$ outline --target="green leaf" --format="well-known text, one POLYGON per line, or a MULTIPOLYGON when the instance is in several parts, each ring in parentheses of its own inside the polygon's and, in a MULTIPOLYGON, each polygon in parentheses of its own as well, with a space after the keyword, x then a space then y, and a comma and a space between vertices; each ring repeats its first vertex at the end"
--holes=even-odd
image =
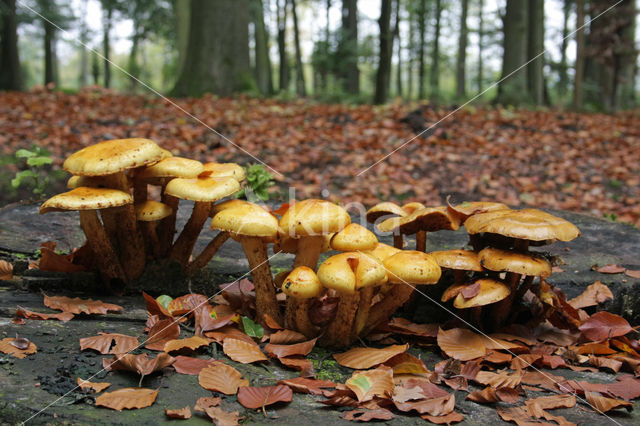
POLYGON ((37 154, 37 152, 28 150, 26 149, 18 149, 20 150, 16 151, 15 156, 18 158, 26 158, 35 157, 37 154))
POLYGON ((244 316, 242 318, 242 323, 244 331, 248 336, 256 338, 262 338, 264 335, 264 330, 262 326, 256 323, 248 317, 244 316))
POLYGON ((49 157, 43 156, 38 156, 36 157, 31 157, 27 159, 27 165, 31 166, 32 167, 40 167, 47 164, 51 164, 53 160, 49 157))
POLYGON ((13 188, 17 188, 21 186, 22 184, 24 179, 29 178, 37 178, 38 176, 34 171, 30 170, 24 170, 19 172, 15 175, 14 179, 12 179, 11 184, 13 188))
POLYGON ((156 301, 165 308, 168 308, 169 303, 173 300, 173 298, 167 295, 161 295, 156 298, 156 301))

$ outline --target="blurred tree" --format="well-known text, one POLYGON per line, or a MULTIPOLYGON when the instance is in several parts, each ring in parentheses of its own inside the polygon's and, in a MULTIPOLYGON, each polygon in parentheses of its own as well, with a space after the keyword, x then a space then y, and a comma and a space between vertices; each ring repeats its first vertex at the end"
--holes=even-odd
POLYGON ((87 24, 87 6, 88 0, 82 0, 80 4, 80 26, 79 30, 80 46, 80 65, 78 83, 80 88, 85 87, 88 83, 88 75, 89 71, 88 58, 88 52, 87 45, 89 38, 89 30, 87 24))
POLYGON ((528 0, 529 4, 528 6, 527 59, 528 63, 526 71, 528 92, 531 99, 535 104, 540 105, 545 103, 544 94, 545 94, 543 69, 544 67, 544 54, 540 55, 544 50, 544 0, 528 0))
POLYGON ((523 70, 515 71, 525 64, 527 59, 527 22, 528 0, 507 0, 506 5, 506 14, 502 17, 504 38, 503 43, 502 75, 498 88, 498 92, 497 101, 503 104, 508 104, 517 105, 528 101, 527 86, 527 74, 523 70))
POLYGON ((401 14, 400 16, 401 7, 400 9, 401 0, 395 0, 395 20, 393 34, 394 38, 397 42, 397 56, 396 79, 396 88, 397 96, 403 97, 402 67, 403 69, 402 58, 402 46, 400 36, 400 26, 401 14))
POLYGON ((358 94, 360 89, 359 78, 358 59, 359 55, 358 48, 358 15, 357 0, 342 0, 342 25, 338 48, 338 59, 339 75, 342 81, 344 91, 349 94, 358 94))
POLYGON ((174 96, 200 96, 207 92, 225 96, 237 91, 250 89, 253 83, 250 71, 248 30, 249 18, 249 0, 218 0, 214 2, 207 0, 191 0, 189 41, 184 65, 173 90, 174 96))
POLYGON ((585 31, 584 27, 585 17, 585 7, 584 0, 576 0, 576 52, 575 71, 574 82, 573 105, 573 109, 581 109, 583 105, 583 84, 585 60, 585 31))
POLYGON ((250 0, 250 7, 251 19, 254 25, 255 51, 255 74, 258 87, 261 93, 267 96, 273 94, 273 86, 271 70, 271 64, 269 54, 269 36, 265 25, 264 16, 264 8, 262 0, 250 0))
POLYGON ((288 60, 286 50, 286 27, 287 17, 286 0, 276 0, 277 12, 277 24, 278 32, 277 36, 279 57, 279 91, 286 91, 288 87, 289 77, 288 60))
POLYGON ((122 11, 124 6, 123 0, 100 0, 102 11, 103 46, 103 64, 104 68, 103 73, 104 88, 109 88, 111 83, 110 62, 110 33, 113 21, 114 14, 118 11, 122 11))
POLYGON ((94 85, 98 85, 99 84, 100 74, 100 66, 99 59, 98 55, 94 49, 92 53, 92 58, 91 71, 93 79, 93 83, 94 85))
POLYGON ((563 17, 562 38, 560 50, 561 50, 561 57, 560 62, 558 65, 558 74, 559 78, 557 88, 559 97, 563 100, 565 99, 568 89, 568 84, 569 80, 568 69, 567 50, 569 39, 569 18, 574 0, 564 0, 563 7, 563 17))
POLYGON ((440 41, 439 43, 441 25, 442 5, 441 0, 436 0, 434 6, 435 17, 434 34, 432 45, 432 51, 430 77, 430 90, 431 88, 430 98, 437 103, 440 97, 440 91, 439 82, 440 68, 439 64, 440 60, 440 41))
POLYGON ((326 22, 324 33, 324 38, 315 42, 311 57, 311 61, 314 74, 314 93, 328 93, 329 80, 329 76, 334 67, 331 49, 330 11, 331 9, 331 0, 320 0, 320 3, 325 4, 326 22))
POLYGON ((380 17, 378 21, 380 30, 379 37, 379 61, 377 73, 374 99, 374 103, 379 104, 385 103, 388 97, 390 81, 391 67, 391 63, 393 48, 393 35, 390 27, 392 4, 392 0, 382 0, 380 17))
POLYGON ((417 15, 419 34, 418 62, 419 60, 418 95, 418 99, 424 99, 426 95, 425 90, 425 61, 424 57, 426 40, 425 39, 427 15, 426 0, 420 0, 417 15))
POLYGON ((190 15, 190 0, 174 0, 173 7, 175 17, 176 37, 176 47, 178 52, 177 71, 177 75, 181 74, 183 68, 188 46, 190 15))
POLYGON ((468 37, 467 34, 467 24, 468 4, 468 0, 461 0, 461 6, 460 23, 458 45, 458 50, 456 62, 456 97, 460 99, 466 96, 466 54, 468 37))
POLYGON ((16 0, 0 0, 0 90, 22 90, 22 82, 18 46, 16 6, 16 0))
POLYGON ((303 66, 301 54, 299 31, 298 24, 298 20, 296 8, 296 0, 287 0, 290 2, 294 26, 295 55, 296 63, 296 94, 300 96, 306 96, 306 91, 303 66))
POLYGON ((478 53, 477 74, 476 78, 477 84, 477 89, 480 93, 483 89, 484 81, 483 71, 484 63, 483 65, 485 27, 484 29, 484 0, 478 0, 478 53))

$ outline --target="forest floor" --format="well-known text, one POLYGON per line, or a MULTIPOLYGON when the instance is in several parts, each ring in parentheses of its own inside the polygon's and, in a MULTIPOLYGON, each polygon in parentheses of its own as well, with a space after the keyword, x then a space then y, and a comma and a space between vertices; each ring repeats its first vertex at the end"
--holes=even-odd
POLYGON ((281 200, 290 197, 289 188, 295 188, 295 198, 322 197, 345 202, 358 201, 370 206, 379 200, 420 201, 428 205, 439 205, 451 194, 456 202, 485 199, 504 202, 513 206, 532 206, 581 212, 640 225, 640 117, 637 111, 609 115, 547 110, 518 110, 484 107, 468 107, 452 114, 453 108, 398 104, 384 106, 323 104, 307 100, 281 101, 243 97, 231 99, 204 98, 172 100, 173 104, 159 98, 125 95, 100 89, 86 90, 73 95, 58 92, 0 93, 0 162, 6 166, 0 179, 0 205, 23 198, 26 194, 11 190, 9 180, 22 165, 12 160, 16 150, 36 145, 47 149, 53 156, 55 170, 68 154, 92 143, 107 139, 131 137, 148 137, 176 154, 204 161, 233 161, 246 164, 262 161, 275 171, 281 200), (416 134, 440 120, 439 124, 405 146, 416 134))

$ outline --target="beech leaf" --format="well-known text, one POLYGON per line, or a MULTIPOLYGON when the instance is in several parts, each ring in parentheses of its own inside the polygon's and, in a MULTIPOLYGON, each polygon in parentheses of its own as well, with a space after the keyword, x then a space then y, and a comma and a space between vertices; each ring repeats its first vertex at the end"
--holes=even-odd
POLYGON ((453 358, 463 361, 471 360, 486 355, 486 349, 481 336, 466 329, 455 328, 448 330, 439 330, 437 339, 438 345, 445 353, 453 358))
POLYGON ((44 295, 44 305, 52 309, 59 310, 65 312, 69 312, 75 314, 106 314, 110 311, 117 312, 121 311, 122 307, 118 305, 103 302, 99 300, 72 298, 61 296, 50 296, 44 295))
POLYGON ((198 358, 179 355, 174 358, 174 362, 172 366, 178 374, 194 375, 198 375, 202 369, 218 362, 220 362, 212 358, 208 359, 198 358))
POLYGON ((91 349, 103 354, 120 354, 127 353, 137 348, 140 344, 137 338, 130 336, 114 333, 102 333, 96 336, 81 338, 79 341, 81 350, 91 349))
POLYGON ((151 406, 155 401, 158 394, 158 390, 142 388, 124 388, 111 392, 103 393, 95 399, 95 405, 104 407, 119 411, 126 409, 137 409, 151 406))
POLYGON ((355 393, 359 402, 363 402, 368 401, 376 397, 388 398, 392 396, 394 391, 393 372, 391 368, 385 367, 380 367, 374 370, 360 371, 356 372, 346 381, 345 385, 355 393))
POLYGON ((588 320, 583 323, 579 328, 583 336, 592 341, 597 342, 615 337, 622 336, 633 330, 627 321, 627 320, 618 315, 604 311, 600 311, 591 316, 588 320))
POLYGON ((165 415, 170 418, 173 419, 190 419, 192 415, 191 410, 189 406, 185 406, 184 408, 178 409, 165 409, 165 415))
POLYGON ((314 338, 308 341, 300 343, 289 345, 279 345, 268 343, 270 344, 265 345, 265 351, 269 356, 274 357, 281 358, 299 355, 305 356, 309 354, 315 345, 317 339, 314 338))
POLYGON ((251 343, 234 338, 225 338, 223 345, 223 350, 226 355, 233 360, 240 363, 247 364, 260 361, 265 361, 268 359, 261 350, 259 346, 253 342, 251 343))
MULTIPOLYGON (((33 354, 37 352, 37 346, 31 341, 26 349, 21 349, 14 344, 16 338, 5 338, 0 341, 0 352, 11 355, 15 357, 20 359, 24 358, 28 355, 33 354)), ((23 346, 22 344, 18 346, 23 346)))
POLYGON ((275 385, 277 386, 261 387, 241 387, 238 392, 238 402, 245 407, 251 409, 257 409, 271 405, 280 402, 290 402, 293 397, 293 392, 288 386, 282 385, 275 385))
POLYGON ((249 386, 249 381, 245 379, 242 379, 242 375, 234 368, 221 362, 217 362, 201 370, 198 377, 199 385, 208 390, 223 393, 229 395, 233 395, 237 393, 239 388, 245 386, 249 386))
POLYGON ((355 369, 366 369, 385 362, 397 355, 404 352, 408 349, 408 345, 394 345, 379 349, 371 348, 354 348, 346 352, 332 355, 340 365, 355 369))

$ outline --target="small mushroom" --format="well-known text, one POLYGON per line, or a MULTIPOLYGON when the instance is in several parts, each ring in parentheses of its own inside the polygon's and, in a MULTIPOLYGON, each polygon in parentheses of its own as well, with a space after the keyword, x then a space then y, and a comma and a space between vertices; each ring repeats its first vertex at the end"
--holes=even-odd
POLYGON ((407 216, 388 219, 378 225, 378 229, 383 232, 394 231, 394 246, 397 248, 402 248, 395 243, 395 234, 416 234, 416 250, 426 252, 426 232, 432 232, 440 230, 457 230, 459 226, 458 220, 454 217, 450 215, 445 207, 436 207, 417 209, 407 216))
POLYGON ((245 181, 246 175, 243 167, 235 163, 219 163, 209 162, 204 164, 204 169, 202 173, 211 177, 231 177, 235 179, 241 183, 245 181))
POLYGON ((159 240, 157 232, 157 226, 158 222, 171 214, 173 210, 168 206, 160 202, 151 200, 147 200, 134 206, 136 215, 136 219, 139 223, 140 228, 146 245, 146 252, 156 258, 160 255, 159 248, 159 240))
POLYGON ((287 275, 282 285, 282 290, 287 296, 287 303, 285 311, 285 327, 299 331, 307 337, 310 338, 316 337, 318 332, 316 327, 312 323, 309 318, 309 300, 322 294, 323 288, 315 272, 311 269, 305 266, 301 266, 296 268, 287 275))
POLYGON ((363 251, 375 249, 378 244, 378 241, 374 233, 361 225, 352 222, 339 232, 335 233, 330 240, 330 245, 333 250, 340 251, 363 251))
POLYGON ((455 308, 469 311, 468 319, 474 326, 482 327, 481 323, 482 319, 482 310, 484 306, 495 304, 496 308, 500 303, 499 302, 506 300, 512 293, 509 286, 500 281, 487 278, 481 278, 472 283, 459 285, 453 284, 457 287, 453 305, 455 308), (464 288, 470 286, 478 286, 477 293, 471 297, 466 298, 464 288))

